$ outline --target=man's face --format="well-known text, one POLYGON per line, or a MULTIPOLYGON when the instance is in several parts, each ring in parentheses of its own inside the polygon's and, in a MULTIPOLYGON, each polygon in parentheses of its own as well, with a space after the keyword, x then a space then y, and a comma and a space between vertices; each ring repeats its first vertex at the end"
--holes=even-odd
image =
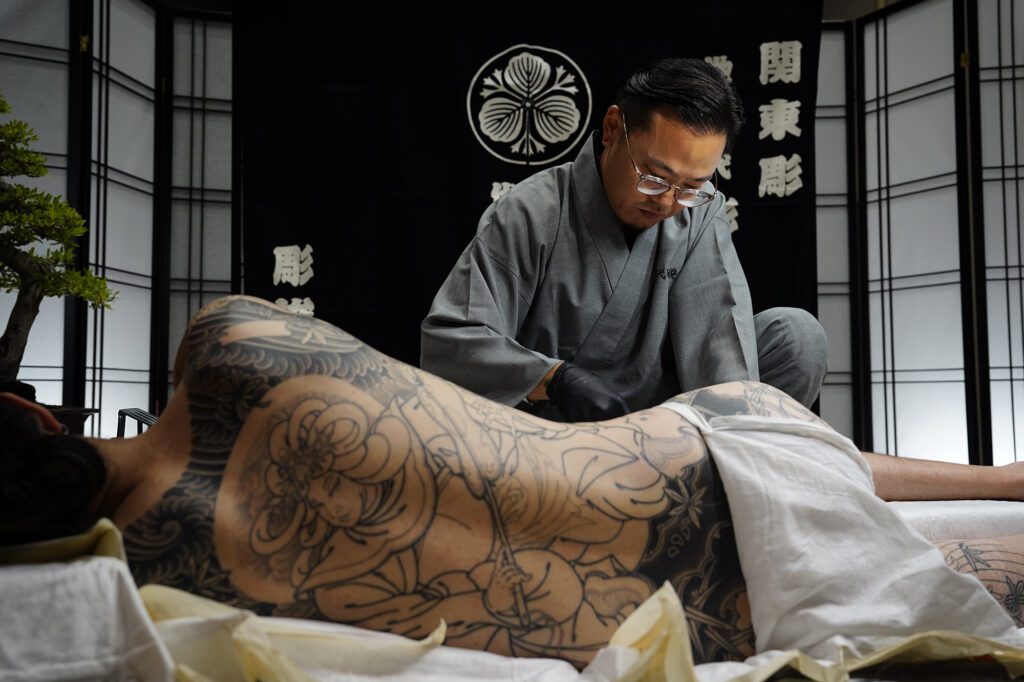
POLYGON ((677 203, 673 190, 652 197, 636 190, 638 176, 631 162, 629 152, 641 172, 658 177, 682 188, 700 188, 711 178, 724 150, 726 139, 724 134, 697 135, 672 116, 655 110, 646 129, 639 128, 639 123, 627 120, 629 139, 628 150, 623 131, 623 118, 618 106, 612 104, 604 118, 601 139, 605 147, 601 160, 602 181, 612 210, 623 223, 631 227, 645 229, 682 211, 684 207, 677 203))

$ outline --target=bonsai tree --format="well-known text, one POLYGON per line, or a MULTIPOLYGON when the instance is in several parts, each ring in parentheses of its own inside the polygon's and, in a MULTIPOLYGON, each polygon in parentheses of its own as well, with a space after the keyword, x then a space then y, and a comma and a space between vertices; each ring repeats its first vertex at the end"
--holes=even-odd
MULTIPOLYGON (((114 297, 105 280, 90 271, 74 268, 76 239, 86 232, 84 220, 63 198, 18 184, 8 183, 6 179, 22 176, 40 177, 46 174, 43 155, 28 148, 38 137, 25 121, 10 120, 0 124, 0 290, 18 293, 0 342, 0 390, 10 390, 24 394, 17 379, 31 328, 38 314, 42 298, 49 296, 78 296, 95 307, 108 307, 114 297)), ((0 116, 9 113, 11 108, 0 92, 0 116)))

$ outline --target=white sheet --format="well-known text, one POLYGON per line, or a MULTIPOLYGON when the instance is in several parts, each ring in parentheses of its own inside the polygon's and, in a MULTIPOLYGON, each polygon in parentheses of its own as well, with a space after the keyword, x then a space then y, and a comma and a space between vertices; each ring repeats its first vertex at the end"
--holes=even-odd
POLYGON ((1024 502, 988 500, 889 502, 890 506, 927 539, 931 541, 959 539, 991 538, 1024 533, 1024 502))
POLYGON ((863 657, 918 631, 945 630, 968 633, 1022 647, 1024 642, 1009 617, 975 578, 947 569, 940 552, 875 495, 868 465, 852 442, 826 427, 801 421, 747 416, 716 417, 709 422, 686 405, 666 404, 700 429, 721 474, 733 520, 741 564, 747 585, 758 652, 798 648, 816 658, 836 661, 851 657, 863 657))
POLYGON ((70 562, 1 566, 0 571, 0 600, 3 622, 0 644, 0 679, 28 682, 88 680, 134 680, 163 682, 173 680, 173 662, 160 642, 125 563, 110 557, 88 557, 70 562))

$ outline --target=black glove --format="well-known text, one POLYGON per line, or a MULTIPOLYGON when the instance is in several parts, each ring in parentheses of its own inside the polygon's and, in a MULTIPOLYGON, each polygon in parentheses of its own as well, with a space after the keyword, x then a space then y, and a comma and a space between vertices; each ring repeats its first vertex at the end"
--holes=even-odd
POLYGON ((629 409, 620 395, 599 377, 589 371, 564 361, 556 370, 546 387, 547 394, 564 418, 569 422, 596 421, 614 418, 628 413, 629 409))

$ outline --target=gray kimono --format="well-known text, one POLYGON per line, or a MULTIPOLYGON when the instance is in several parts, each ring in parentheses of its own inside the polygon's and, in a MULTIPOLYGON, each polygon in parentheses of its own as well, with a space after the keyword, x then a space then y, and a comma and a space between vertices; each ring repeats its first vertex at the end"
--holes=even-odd
POLYGON ((561 359, 591 370, 618 390, 632 411, 652 406, 680 392, 724 381, 759 378, 750 293, 732 243, 722 195, 703 207, 684 210, 675 217, 639 233, 631 250, 627 246, 620 222, 609 206, 595 160, 594 144, 585 144, 574 162, 540 171, 517 185, 488 208, 481 217, 476 234, 439 290, 421 329, 421 367, 487 397, 509 405, 518 404, 561 359))

